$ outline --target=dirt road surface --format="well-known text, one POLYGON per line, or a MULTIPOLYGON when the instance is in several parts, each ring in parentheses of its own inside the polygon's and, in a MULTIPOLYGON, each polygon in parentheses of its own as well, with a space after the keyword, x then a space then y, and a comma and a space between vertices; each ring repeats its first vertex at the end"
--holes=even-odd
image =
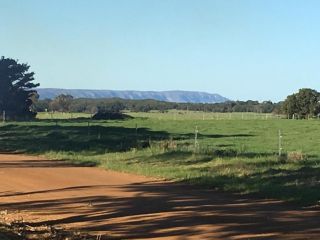
POLYGON ((14 213, 17 217, 34 226, 45 224, 68 229, 79 229, 94 235, 100 234, 117 239, 320 239, 320 210, 316 208, 305 209, 294 207, 279 201, 253 199, 212 190, 202 190, 194 187, 166 182, 139 176, 109 171, 97 168, 81 167, 72 166, 61 161, 50 161, 43 158, 12 154, 0 154, 0 211, 7 210, 14 213))

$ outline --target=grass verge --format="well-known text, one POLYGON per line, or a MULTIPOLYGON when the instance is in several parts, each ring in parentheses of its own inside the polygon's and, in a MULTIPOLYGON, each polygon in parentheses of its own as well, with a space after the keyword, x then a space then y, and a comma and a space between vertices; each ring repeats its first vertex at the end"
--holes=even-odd
POLYGON ((318 134, 320 130, 319 122, 314 120, 303 120, 299 121, 278 119, 278 120, 197 120, 183 119, 174 121, 170 119, 138 118, 122 121, 91 121, 86 119, 70 120, 40 120, 32 122, 14 122, 6 124, 0 127, 0 151, 16 151, 30 154, 43 155, 51 159, 62 159, 86 166, 98 166, 113 170, 133 173, 195 184, 243 194, 254 193, 266 198, 275 198, 293 202, 306 206, 319 204, 320 196, 320 151, 317 144, 318 134), (280 128, 282 133, 282 150, 284 154, 280 159, 277 155, 278 147, 278 132, 280 128), (199 131, 195 143, 195 128, 199 131))

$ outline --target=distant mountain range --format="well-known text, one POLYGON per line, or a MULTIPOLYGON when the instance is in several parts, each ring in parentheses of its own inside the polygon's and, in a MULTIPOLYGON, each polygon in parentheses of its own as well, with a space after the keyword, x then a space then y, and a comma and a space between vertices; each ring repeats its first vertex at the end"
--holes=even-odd
POLYGON ((101 90, 70 89, 46 88, 39 88, 37 90, 40 96, 40 99, 45 99, 47 98, 52 99, 61 94, 67 94, 71 95, 75 98, 111 98, 134 99, 151 99, 170 102, 179 102, 202 103, 217 103, 230 100, 218 94, 213 94, 204 92, 188 91, 135 91, 101 90))

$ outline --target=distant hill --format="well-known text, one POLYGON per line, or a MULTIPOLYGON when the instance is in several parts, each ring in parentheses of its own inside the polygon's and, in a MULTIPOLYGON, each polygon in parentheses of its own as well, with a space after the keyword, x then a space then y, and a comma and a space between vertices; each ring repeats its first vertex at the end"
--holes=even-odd
POLYGON ((47 98, 52 99, 61 94, 69 94, 76 98, 111 98, 134 99, 151 99, 170 102, 174 102, 207 103, 217 103, 230 100, 218 94, 212 94, 204 92, 188 91, 135 91, 101 90, 70 89, 46 88, 39 88, 37 90, 40 96, 40 99, 45 99, 47 98))

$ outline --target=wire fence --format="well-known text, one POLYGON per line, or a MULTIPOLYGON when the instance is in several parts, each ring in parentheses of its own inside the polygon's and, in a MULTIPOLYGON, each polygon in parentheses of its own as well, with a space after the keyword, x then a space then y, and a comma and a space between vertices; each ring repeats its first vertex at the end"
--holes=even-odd
POLYGON ((240 113, 242 112, 226 113, 209 112, 191 111, 184 111, 172 110, 167 112, 162 113, 158 111, 144 112, 137 112, 139 113, 131 112, 128 113, 134 117, 138 117, 151 118, 162 120, 191 120, 256 120, 261 120, 280 119, 284 119, 288 116, 282 115, 277 115, 269 113, 260 113, 246 112, 240 113))

